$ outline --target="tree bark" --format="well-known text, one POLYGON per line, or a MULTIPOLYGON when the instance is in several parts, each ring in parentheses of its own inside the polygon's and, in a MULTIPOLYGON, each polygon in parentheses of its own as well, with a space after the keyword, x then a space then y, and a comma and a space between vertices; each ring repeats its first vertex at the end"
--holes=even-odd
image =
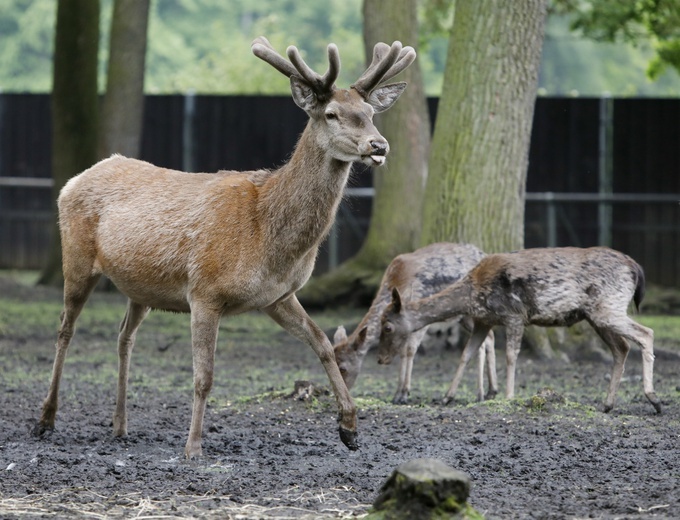
MULTIPOLYGON (((397 103, 389 111, 375 116, 376 125, 391 146, 386 166, 373 170, 375 192, 368 234, 359 252, 335 270, 309 282, 298 295, 306 306, 323 306, 338 302, 369 304, 378 286, 384 270, 394 257, 417 247, 421 228, 422 200, 426 179, 430 140, 430 123, 421 71, 417 60, 394 80, 407 81, 408 87, 397 103)), ((367 66, 371 61, 374 44, 379 41, 389 43, 398 40, 417 49, 418 35, 417 0, 364 0, 363 9, 365 54, 367 66)))
POLYGON ((546 11, 546 0, 528 0, 524 2, 459 0, 456 5, 442 92, 438 110, 430 160, 430 170, 425 197, 422 245, 438 241, 471 242, 487 252, 507 251, 523 247, 523 232, 526 174, 530 137, 546 11))
POLYGON ((101 109, 100 124, 99 157, 104 158, 116 153, 136 158, 140 155, 143 116, 145 59, 147 42, 147 31, 150 0, 116 0, 114 4, 110 36, 107 76, 107 86, 101 109))
MULTIPOLYGON (((54 181, 53 191, 56 217, 56 199, 61 189, 69 178, 91 166, 97 159, 97 126, 98 116, 97 63, 99 32, 99 0, 59 0, 57 11, 53 77, 52 106, 52 173, 54 181)), ((52 239, 47 263, 38 281, 39 284, 60 285, 63 281, 61 266, 61 241, 55 216, 52 232, 52 239)))

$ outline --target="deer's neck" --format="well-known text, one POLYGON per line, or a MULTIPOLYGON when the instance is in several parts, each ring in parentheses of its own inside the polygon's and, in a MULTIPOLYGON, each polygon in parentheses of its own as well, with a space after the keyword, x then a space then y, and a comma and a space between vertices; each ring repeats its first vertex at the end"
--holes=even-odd
POLYGON ((381 326, 381 317, 383 312, 391 300, 391 286, 383 282, 376 296, 373 301, 369 310, 364 316, 350 337, 352 341, 364 327, 368 328, 366 338, 362 346, 361 350, 364 355, 372 348, 378 345, 379 341, 381 326))
POLYGON ((464 277, 463 279, 440 292, 425 298, 405 303, 405 307, 411 316, 410 323, 412 330, 418 330, 427 325, 438 322, 446 321, 460 315, 469 314, 470 310, 470 302, 471 289, 470 285, 464 277))
POLYGON ((299 258, 309 252, 315 251, 332 226, 350 171, 351 163, 333 159, 316 141, 311 120, 302 135, 289 162, 279 169, 262 188, 260 200, 260 210, 264 215, 266 243, 276 245, 278 258, 299 258))

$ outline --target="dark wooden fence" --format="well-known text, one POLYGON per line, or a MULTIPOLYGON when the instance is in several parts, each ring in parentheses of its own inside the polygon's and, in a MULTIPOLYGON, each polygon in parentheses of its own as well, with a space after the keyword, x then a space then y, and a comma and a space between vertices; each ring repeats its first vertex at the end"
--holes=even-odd
MULTIPOLYGON (((609 244, 635 257, 645 267, 649 281, 680 288, 680 99, 621 99, 537 98, 528 170, 525 233, 525 246, 609 244)), ((192 171, 208 171, 276 167, 288 158, 307 118, 289 97, 150 95, 145 102, 142 158, 161 166, 192 171)), ((50 108, 48 95, 0 94, 0 269, 40 269, 48 243, 53 201, 51 190, 40 185, 50 178, 50 108), (35 186, 25 187, 33 178, 35 186)), ((343 204, 332 240, 323 247, 317 267, 318 273, 354 254, 361 245, 370 217, 370 197, 351 197, 343 204)), ((371 173, 361 169, 353 176, 352 187, 371 187, 371 173)), ((430 108, 436 113, 437 99, 430 99, 430 108)))

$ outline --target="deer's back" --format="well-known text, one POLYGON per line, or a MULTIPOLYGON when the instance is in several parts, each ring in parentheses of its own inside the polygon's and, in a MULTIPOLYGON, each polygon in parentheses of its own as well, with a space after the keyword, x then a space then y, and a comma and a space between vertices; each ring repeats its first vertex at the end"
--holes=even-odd
POLYGON ((438 242, 420 248, 412 252, 399 255, 393 259, 384 274, 378 291, 368 312, 374 322, 376 334, 379 330, 377 323, 382 312, 392 299, 391 292, 395 287, 408 299, 420 299, 434 294, 441 291, 463 278, 486 254, 474 245, 462 243, 438 242))
POLYGON ((547 248, 527 249, 511 253, 488 255, 470 274, 470 279, 477 290, 477 313, 488 314, 491 322, 495 316, 501 319, 511 315, 520 316, 528 323, 543 325, 570 325, 584 319, 606 314, 618 315, 625 312, 635 292, 641 268, 627 255, 605 247, 588 248, 547 248))

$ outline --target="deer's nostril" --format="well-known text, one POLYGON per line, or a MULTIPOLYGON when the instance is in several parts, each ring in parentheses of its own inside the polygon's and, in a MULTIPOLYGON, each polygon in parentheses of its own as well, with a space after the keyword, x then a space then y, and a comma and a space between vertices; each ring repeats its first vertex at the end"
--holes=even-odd
POLYGON ((383 154, 387 152, 388 148, 388 144, 384 141, 371 141, 370 144, 374 152, 382 153, 383 154))

